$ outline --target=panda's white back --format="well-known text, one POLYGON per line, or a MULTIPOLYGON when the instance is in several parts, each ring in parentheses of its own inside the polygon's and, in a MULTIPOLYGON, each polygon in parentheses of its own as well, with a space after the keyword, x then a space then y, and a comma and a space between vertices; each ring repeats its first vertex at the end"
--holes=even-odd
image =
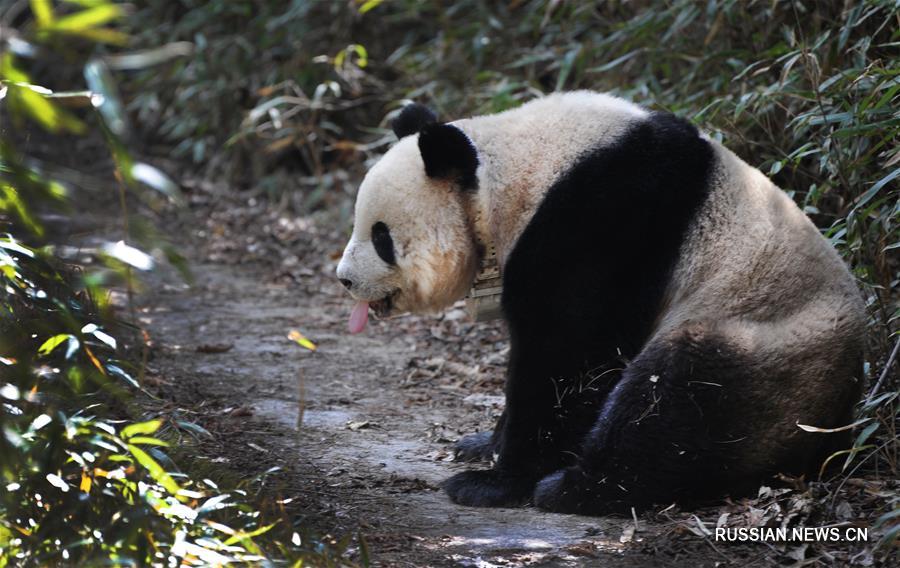
POLYGON ((861 300, 846 265, 809 219, 786 194, 757 169, 750 166, 718 142, 711 141, 716 157, 709 195, 687 234, 668 294, 671 324, 676 326, 676 320, 707 317, 775 321, 803 311, 807 320, 825 322, 826 326, 834 327, 835 318, 848 316, 842 325, 857 326, 863 323, 853 315, 862 313, 861 300))

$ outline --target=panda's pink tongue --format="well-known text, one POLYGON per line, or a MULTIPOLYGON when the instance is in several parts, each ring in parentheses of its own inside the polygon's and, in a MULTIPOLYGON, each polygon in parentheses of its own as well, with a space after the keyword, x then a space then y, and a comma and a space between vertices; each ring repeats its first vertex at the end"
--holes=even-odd
POLYGON ((349 321, 349 332, 355 334, 363 331, 366 325, 368 317, 369 304, 365 301, 359 301, 354 306, 351 313, 349 321))

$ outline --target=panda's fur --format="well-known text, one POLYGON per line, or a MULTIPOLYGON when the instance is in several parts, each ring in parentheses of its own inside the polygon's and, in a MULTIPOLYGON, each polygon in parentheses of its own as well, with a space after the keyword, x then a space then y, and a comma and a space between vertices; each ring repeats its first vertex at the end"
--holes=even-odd
POLYGON ((493 434, 467 437, 459 445, 463 458, 496 457, 493 469, 457 473, 444 486, 453 501, 475 506, 503 506, 531 502, 548 510, 597 514, 745 492, 775 473, 800 474, 813 470, 836 444, 832 435, 805 432, 798 423, 830 429, 848 424, 861 388, 864 309, 851 275, 832 248, 795 204, 762 174, 685 121, 665 113, 651 112, 611 96, 582 91, 548 96, 503 113, 442 124, 420 106, 408 106, 394 124, 400 140, 367 174, 357 198, 354 231, 337 271, 356 299, 377 302, 381 313, 440 310, 466 295, 487 246, 496 249, 504 282, 502 305, 511 340, 505 410, 493 434), (376 221, 389 227, 396 264, 387 263, 374 251, 369 232, 376 221))

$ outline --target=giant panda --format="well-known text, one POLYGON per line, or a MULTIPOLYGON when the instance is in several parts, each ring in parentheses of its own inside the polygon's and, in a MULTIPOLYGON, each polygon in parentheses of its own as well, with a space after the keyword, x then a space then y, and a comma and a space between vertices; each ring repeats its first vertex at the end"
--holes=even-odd
POLYGON ((490 469, 466 471, 448 478, 443 487, 455 503, 474 506, 516 506, 529 503, 550 511, 586 514, 624 513, 658 504, 691 503, 748 492, 776 473, 799 475, 813 470, 837 445, 831 434, 805 432, 799 425, 833 428, 848 424, 861 389, 865 310, 852 276, 834 250, 788 196, 759 171, 684 120, 663 112, 654 112, 606 94, 580 91, 542 97, 507 112, 442 123, 422 105, 407 105, 392 124, 399 140, 368 172, 357 193, 353 232, 337 268, 337 277, 357 302, 350 316, 350 331, 362 331, 370 311, 381 317, 403 312, 435 312, 465 296, 486 253, 495 254, 502 271, 502 310, 511 341, 505 390, 505 408, 492 434, 472 434, 459 442, 460 459, 491 461, 490 469))

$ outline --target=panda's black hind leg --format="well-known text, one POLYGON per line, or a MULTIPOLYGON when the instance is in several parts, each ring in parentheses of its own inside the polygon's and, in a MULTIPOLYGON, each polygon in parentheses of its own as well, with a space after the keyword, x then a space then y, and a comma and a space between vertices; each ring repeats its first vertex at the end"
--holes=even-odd
POLYGON ((604 509, 606 502, 603 495, 595 495, 594 487, 598 484, 596 480, 588 478, 587 474, 578 466, 572 466, 558 471, 545 477, 536 485, 533 497, 533 502, 536 507, 549 511, 577 514, 597 514, 615 512, 604 509))
POLYGON ((688 503, 708 498, 739 487, 745 482, 737 467, 752 435, 748 430, 737 385, 743 384, 741 356, 725 343, 709 337, 701 326, 692 326, 678 334, 674 340, 651 345, 630 364, 600 410, 597 421, 586 438, 576 464, 545 476, 536 486, 533 500, 536 506, 549 511, 582 514, 630 514, 631 507, 640 510, 653 504, 688 503))

